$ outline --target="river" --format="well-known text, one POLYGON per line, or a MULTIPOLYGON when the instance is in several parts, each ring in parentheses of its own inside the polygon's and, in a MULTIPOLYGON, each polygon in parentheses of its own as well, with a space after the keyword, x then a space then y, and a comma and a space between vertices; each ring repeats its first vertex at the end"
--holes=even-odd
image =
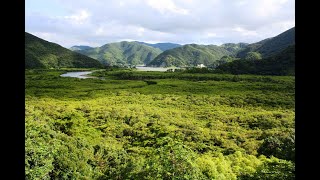
POLYGON ((90 74, 94 71, 82 71, 80 72, 68 72, 59 76, 64 77, 73 77, 82 79, 91 78, 97 78, 93 76, 88 76, 88 74, 90 74))
MULTIPOLYGON (((94 71, 82 71, 80 72, 68 72, 59 76, 64 77, 73 77, 82 79, 91 78, 98 78, 93 76, 87 76, 93 72, 94 71)), ((138 66, 136 66, 137 71, 155 71, 164 72, 168 70, 169 69, 180 69, 178 68, 171 68, 155 67, 138 66)), ((101 78, 99 79, 103 79, 105 78, 101 78)))

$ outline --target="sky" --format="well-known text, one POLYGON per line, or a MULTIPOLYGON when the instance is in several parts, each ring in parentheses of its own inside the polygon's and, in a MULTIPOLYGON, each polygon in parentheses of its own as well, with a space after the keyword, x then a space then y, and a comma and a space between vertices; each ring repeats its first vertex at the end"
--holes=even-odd
POLYGON ((237 43, 241 42, 252 43, 277 35, 295 26, 295 0, 26 0, 25 13, 25 31, 51 42, 57 43, 68 48, 74 45, 86 45, 96 47, 112 42, 127 41, 141 41, 151 43, 168 42, 182 44, 211 44, 220 45, 224 43, 237 43))

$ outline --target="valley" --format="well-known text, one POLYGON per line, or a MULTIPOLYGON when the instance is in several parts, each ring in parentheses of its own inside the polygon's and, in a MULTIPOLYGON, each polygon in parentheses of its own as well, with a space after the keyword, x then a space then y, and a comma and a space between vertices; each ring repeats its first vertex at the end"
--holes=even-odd
POLYGON ((82 45, 73 46, 69 49, 26 33, 25 50, 25 174, 26 179, 186 179, 253 180, 265 179, 272 180, 279 179, 288 180, 295 179, 295 53, 294 28, 277 36, 254 43, 226 43, 219 46, 213 45, 162 43, 153 44, 135 41, 125 41, 110 43, 97 47, 82 45))

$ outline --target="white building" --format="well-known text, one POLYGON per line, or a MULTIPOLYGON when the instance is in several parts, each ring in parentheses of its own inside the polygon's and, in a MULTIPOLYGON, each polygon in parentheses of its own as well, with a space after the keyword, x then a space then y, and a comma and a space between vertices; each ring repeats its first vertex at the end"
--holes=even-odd
POLYGON ((198 64, 197 67, 200 68, 206 67, 206 66, 202 64, 198 64))

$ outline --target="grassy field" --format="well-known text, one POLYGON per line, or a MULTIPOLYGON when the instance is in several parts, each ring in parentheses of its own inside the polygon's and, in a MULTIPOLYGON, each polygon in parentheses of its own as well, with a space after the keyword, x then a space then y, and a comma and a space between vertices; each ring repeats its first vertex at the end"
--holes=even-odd
POLYGON ((213 74, 195 74, 179 72, 140 72, 132 70, 99 71, 92 74, 105 79, 83 79, 60 77, 59 75, 71 69, 62 70, 26 70, 26 179, 196 179, 294 179, 295 157, 294 139, 295 117, 295 80, 293 76, 268 76, 213 74))

